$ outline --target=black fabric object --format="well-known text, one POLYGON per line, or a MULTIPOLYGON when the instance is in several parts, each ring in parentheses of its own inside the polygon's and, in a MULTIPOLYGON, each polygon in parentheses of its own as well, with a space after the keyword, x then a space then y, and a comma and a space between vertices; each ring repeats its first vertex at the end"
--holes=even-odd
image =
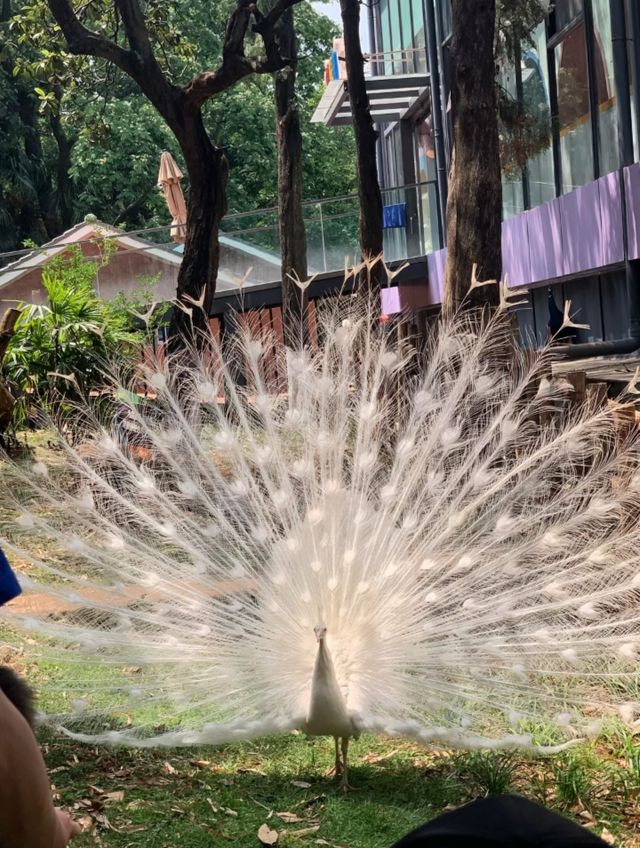
POLYGON ((422 826, 400 840, 393 848, 508 848, 573 848, 602 848, 607 844, 590 831, 535 803, 517 796, 492 796, 475 801, 456 810, 442 815, 422 826))

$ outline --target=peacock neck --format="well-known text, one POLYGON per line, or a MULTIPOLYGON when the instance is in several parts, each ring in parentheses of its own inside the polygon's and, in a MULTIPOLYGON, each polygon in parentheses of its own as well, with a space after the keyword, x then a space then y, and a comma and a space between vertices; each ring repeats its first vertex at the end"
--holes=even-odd
POLYGON ((331 656, 327 646, 325 638, 321 638, 318 643, 318 652, 317 650, 314 672, 314 676, 317 674, 322 674, 328 677, 333 677, 335 680, 335 670, 331 656))
POLYGON ((351 731, 351 723, 348 715, 346 703, 339 685, 331 656, 324 639, 318 640, 318 646, 311 685, 311 693, 307 723, 308 732, 319 735, 349 735, 351 731))

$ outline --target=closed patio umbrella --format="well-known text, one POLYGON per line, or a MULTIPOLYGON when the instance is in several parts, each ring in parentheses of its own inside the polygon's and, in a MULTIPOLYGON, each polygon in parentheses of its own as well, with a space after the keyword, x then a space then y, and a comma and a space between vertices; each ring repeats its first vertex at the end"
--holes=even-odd
POLYGON ((158 180, 158 187, 162 189, 169 211, 172 216, 171 237, 178 243, 184 243, 186 229, 187 213, 185 201, 180 182, 184 176, 169 152, 162 152, 158 180))

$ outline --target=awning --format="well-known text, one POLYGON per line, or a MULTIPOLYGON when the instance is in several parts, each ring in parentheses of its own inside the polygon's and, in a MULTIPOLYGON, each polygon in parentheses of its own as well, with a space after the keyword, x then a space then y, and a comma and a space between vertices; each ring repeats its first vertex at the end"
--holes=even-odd
MULTIPOLYGON (((428 102, 429 75, 425 73, 413 73, 403 75, 367 77, 366 84, 374 123, 394 123, 403 119, 407 119, 427 108, 428 102)), ((337 126, 351 124, 352 118, 348 92, 348 80, 337 79, 328 84, 311 120, 315 123, 323 123, 328 126, 337 126)))

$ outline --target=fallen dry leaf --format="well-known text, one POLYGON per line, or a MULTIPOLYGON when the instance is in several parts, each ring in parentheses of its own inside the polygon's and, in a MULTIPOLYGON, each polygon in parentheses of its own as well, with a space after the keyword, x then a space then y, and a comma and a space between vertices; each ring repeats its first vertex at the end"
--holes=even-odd
POLYGON ((172 766, 170 762, 166 761, 163 764, 163 771, 167 773, 172 775, 177 773, 177 770, 172 766))
POLYGON ((190 765, 200 769, 206 768, 211 765, 211 762, 206 760, 191 760, 190 765))
POLYGON ((120 802, 124 800, 124 790, 120 790, 106 793, 105 792, 104 797, 105 801, 120 802))
POLYGON ((296 804, 292 805, 294 810, 300 807, 310 807, 314 804, 319 804, 328 799, 324 792, 320 795, 314 795, 310 798, 304 798, 296 804))
POLYGON ((614 835, 610 833, 606 827, 600 832, 600 837, 603 841, 609 845, 615 845, 616 839, 614 835))
POLYGON ((275 845, 278 841, 278 832, 272 829, 265 823, 260 826, 258 833, 258 840, 264 845, 275 845))
POLYGON ((287 831, 289 837, 302 838, 310 835, 317 832, 321 826, 318 824, 309 827, 303 828, 297 830, 287 831))
POLYGON ((103 795, 105 794, 103 789, 97 786, 90 784, 88 784, 88 788, 93 792, 98 795, 103 795))
POLYGON ((292 780, 291 785, 295 786, 295 787, 304 789, 311 788, 312 784, 305 781, 296 780, 292 780))
POLYGON ((290 812, 285 811, 283 812, 276 812, 276 816, 280 818, 283 822, 288 823, 298 823, 306 821, 306 819, 295 814, 290 812))
POLYGON ((85 815, 73 819, 82 827, 82 831, 85 832, 91 831, 95 827, 95 823, 91 816, 85 815))

